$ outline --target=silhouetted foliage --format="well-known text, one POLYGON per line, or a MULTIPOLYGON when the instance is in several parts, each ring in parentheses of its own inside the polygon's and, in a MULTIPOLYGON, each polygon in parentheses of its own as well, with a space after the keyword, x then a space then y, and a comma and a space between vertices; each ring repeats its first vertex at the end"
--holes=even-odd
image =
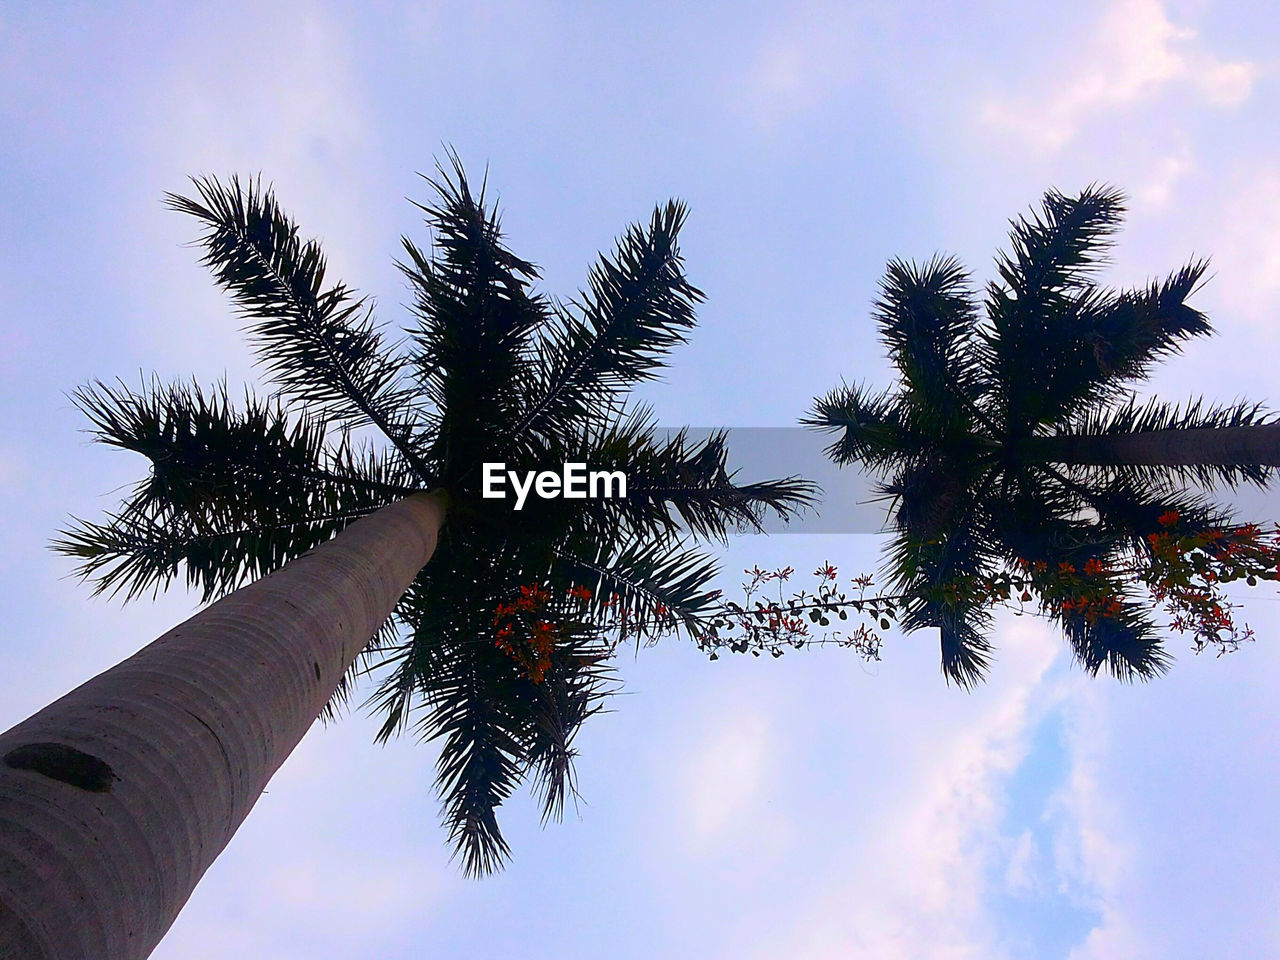
POLYGON ((1062 454, 1067 440, 1081 445, 1146 431, 1255 427, 1274 422, 1254 403, 1212 406, 1196 399, 1182 406, 1136 399, 1132 385, 1189 340, 1212 332, 1206 317, 1187 302, 1204 278, 1206 264, 1197 260, 1140 289, 1116 291, 1094 280, 1124 211, 1120 193, 1095 185, 1072 198, 1051 190, 1038 211, 1012 221, 1011 250, 996 257, 996 276, 980 300, 966 272, 956 260, 939 256, 921 265, 895 260, 888 267, 873 317, 901 380, 888 390, 846 385, 818 399, 805 424, 837 434, 827 453, 840 464, 862 463, 879 474, 897 532, 888 554, 889 591, 900 596, 903 627, 940 629, 943 673, 966 687, 982 677, 990 662, 990 598, 959 585, 991 582, 1002 571, 1014 571, 1064 630, 1080 663, 1092 674, 1104 667, 1124 680, 1157 676, 1170 662, 1152 618, 1152 603, 1120 571, 1151 566, 1153 536, 1165 534, 1159 517, 1177 515, 1182 532, 1226 527, 1226 512, 1184 483, 1266 483, 1272 468, 1257 463, 1088 464, 1062 454), (1051 573, 1088 567, 1106 580, 1107 605, 1089 610, 1063 603, 1051 573))
POLYGON ((538 269, 504 247, 497 213, 454 158, 430 181, 436 200, 422 207, 435 240, 428 252, 404 238, 401 268, 411 287, 413 320, 404 343, 390 343, 365 298, 327 277, 325 259, 258 182, 197 179, 192 197, 170 195, 169 206, 201 223, 204 261, 238 308, 275 394, 234 404, 225 386, 92 384, 74 395, 101 441, 145 455, 152 469, 118 510, 99 523, 78 521, 56 544, 98 588, 132 598, 183 577, 207 601, 262 575, 326 540, 353 520, 415 491, 444 489, 449 513, 435 554, 365 651, 361 667, 380 678, 370 703, 383 715, 382 739, 407 727, 441 744, 437 773, 447 827, 468 873, 490 872, 509 855, 495 812, 521 781, 532 776, 548 816, 557 816, 572 785, 573 736, 610 686, 609 658, 619 617, 697 631, 713 601, 714 562, 691 545, 694 538, 722 539, 734 528, 756 529, 765 509, 785 516, 810 499, 810 485, 794 479, 737 485, 726 471, 724 437, 658 439, 649 413, 626 403, 629 387, 657 375, 670 349, 686 340, 701 293, 686 280, 676 240, 687 212, 674 200, 656 209, 647 224, 632 226, 590 272, 587 289, 565 304, 534 291, 538 269), (578 462, 629 474, 626 499, 529 499, 522 510, 481 495, 483 462, 523 472, 578 462), (576 599, 534 661, 515 655, 499 611, 530 585, 576 599))

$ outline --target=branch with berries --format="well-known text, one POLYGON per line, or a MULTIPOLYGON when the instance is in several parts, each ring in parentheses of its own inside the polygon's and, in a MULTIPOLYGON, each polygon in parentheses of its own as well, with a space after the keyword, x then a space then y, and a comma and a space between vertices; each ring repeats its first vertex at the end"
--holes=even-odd
MULTIPOLYGON (((713 661, 723 652, 780 657, 785 651, 817 646, 848 648, 867 661, 879 661, 886 631, 892 628, 909 594, 874 594, 875 579, 867 573, 848 578, 843 588, 836 566, 826 563, 813 572, 813 587, 793 591, 794 568, 745 570, 741 601, 725 599, 701 616, 676 618, 661 605, 653 616, 640 620, 616 597, 597 602, 597 610, 589 611, 592 592, 583 585, 571 586, 560 595, 544 585, 521 586, 519 596, 495 610, 496 643, 537 683, 552 669, 555 647, 572 634, 590 633, 609 638, 604 647, 607 656, 625 641, 652 642, 685 629, 713 661)), ((1268 531, 1255 524, 1200 530, 1183 528, 1176 510, 1160 516, 1161 530, 1146 537, 1147 549, 1118 564, 1091 557, 1080 566, 1019 558, 1006 570, 932 587, 930 600, 969 606, 1013 606, 1021 614, 1033 603, 1035 613, 1081 617, 1088 623, 1122 615, 1135 586, 1144 589, 1152 605, 1165 613, 1170 630, 1191 636, 1195 653, 1214 648, 1220 656, 1255 638, 1252 628, 1234 618, 1240 605, 1229 601, 1224 586, 1241 580, 1249 586, 1280 579, 1280 523, 1268 531)))
POLYGON ((848 591, 840 588, 837 567, 827 562, 813 573, 816 583, 812 592, 803 589, 787 597, 785 585, 795 575, 792 566, 769 572, 756 567, 743 571, 750 579, 742 584, 743 602, 725 601, 719 610, 707 618, 707 630, 696 640, 713 661, 721 651, 779 657, 787 650, 828 644, 854 650, 864 660, 879 661, 883 638, 877 629, 888 629, 897 608, 892 598, 866 595, 874 580, 869 574, 850 578, 848 591), (851 613, 867 620, 848 629, 832 620, 848 622, 851 613))

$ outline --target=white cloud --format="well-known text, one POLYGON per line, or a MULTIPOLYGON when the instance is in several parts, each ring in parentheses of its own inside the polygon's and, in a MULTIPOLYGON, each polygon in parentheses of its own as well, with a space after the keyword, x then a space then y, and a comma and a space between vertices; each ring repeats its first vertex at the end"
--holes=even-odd
POLYGON ((237 318, 204 269, 195 268, 196 252, 184 245, 199 232, 194 223, 160 206, 162 191, 189 192, 189 175, 256 176, 274 184, 285 209, 296 219, 304 236, 320 238, 328 260, 330 277, 358 287, 390 254, 383 237, 374 238, 372 215, 387 204, 367 197, 363 185, 378 182, 373 130, 365 119, 364 100, 342 27, 312 7, 301 6, 258 11, 252 31, 232 18, 214 19, 174 39, 182 53, 164 61, 171 71, 148 84, 146 110, 130 117, 129 135, 145 146, 138 157, 146 171, 125 215, 136 217, 138 238, 120 252, 131 260, 130 274, 137 277, 137 300, 145 311, 135 334, 142 343, 155 346, 185 372, 194 365, 202 378, 229 370, 234 380, 246 375, 251 360, 237 318))
POLYGON ((1038 853, 1032 832, 1027 828, 1015 840, 1009 855, 1004 877, 1005 890, 1013 894, 1020 894, 1034 891, 1038 886, 1036 876, 1036 862, 1038 853))
POLYGON ((813 903, 796 921, 783 944, 772 944, 761 956, 801 956, 809 960, 856 958, 888 960, 992 958, 999 950, 986 903, 992 875, 1018 879, 1021 866, 1014 862, 1000 864, 999 824, 1004 812, 1003 788, 1026 754, 1028 733, 1054 698, 1043 679, 1061 646, 1043 625, 1019 620, 1000 632, 1000 647, 1005 657, 988 687, 958 708, 963 716, 940 722, 935 715, 924 730, 896 731, 897 750, 913 750, 914 780, 894 803, 886 804, 877 821, 863 825, 857 847, 843 854, 838 874, 816 879, 813 903))
POLYGON ((679 788, 683 818, 691 846, 704 851, 721 845, 746 827, 759 831, 761 812, 757 809, 762 787, 773 770, 775 745, 769 717, 757 707, 746 704, 723 705, 706 717, 692 741, 697 746, 683 761, 679 788))
POLYGON ((1232 107, 1239 105, 1249 98, 1258 75, 1258 68, 1254 64, 1242 61, 1230 62, 1217 62, 1208 61, 1200 63, 1196 79, 1199 90, 1207 101, 1217 106, 1232 107))
POLYGON ((1239 311, 1255 325, 1255 331, 1274 337, 1280 328, 1276 321, 1275 307, 1280 300, 1280 164, 1266 163, 1248 169, 1238 176, 1229 195, 1219 209, 1218 221, 1213 230, 1213 244, 1215 273, 1214 294, 1229 307, 1239 311))
POLYGON ((1151 210, 1163 210, 1168 208, 1178 184, 1193 171, 1195 165, 1189 149, 1184 147, 1178 151, 1162 157, 1157 160, 1146 176, 1142 178, 1133 191, 1133 198, 1138 206, 1151 210))
POLYGON ((758 125, 767 129, 788 117, 818 108, 833 93, 853 79, 855 65, 860 61, 856 52, 858 36, 847 12, 824 5, 796 9, 786 23, 772 24, 745 72, 734 80, 747 108, 758 125))
POLYGON ((1116 0, 1106 10, 1080 60, 1058 71, 1065 77, 1061 83, 1036 95, 990 100, 982 106, 981 118, 994 126, 1010 130, 1046 151, 1056 150, 1074 138, 1085 125, 1103 115, 1153 99, 1175 84, 1187 85, 1206 102, 1219 107, 1234 107, 1249 97, 1258 69, 1249 62, 1220 60, 1195 44, 1195 30, 1173 24, 1161 0, 1116 0))
POLYGON ((1098 685, 1108 680, 1076 676, 1065 708, 1067 749, 1072 763, 1066 783, 1050 803, 1050 814, 1057 826, 1053 854, 1055 870, 1063 885, 1062 890, 1083 906, 1097 910, 1101 919, 1071 955, 1072 960, 1123 959, 1137 955, 1139 938, 1120 905, 1120 893, 1131 880, 1133 852, 1123 841, 1121 815, 1104 790, 1102 769, 1108 754, 1109 737, 1105 695, 1098 685))

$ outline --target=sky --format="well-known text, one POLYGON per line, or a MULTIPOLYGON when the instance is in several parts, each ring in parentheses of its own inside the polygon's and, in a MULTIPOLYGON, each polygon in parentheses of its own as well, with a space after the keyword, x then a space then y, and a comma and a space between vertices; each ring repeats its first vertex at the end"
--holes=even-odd
MULTIPOLYGON (((322 238, 334 275, 377 297, 382 320, 403 322, 406 291, 392 264, 401 233, 429 240, 409 199, 426 199, 425 173, 449 146, 500 195, 509 245, 543 269, 543 290, 571 296, 598 251, 669 196, 692 209, 682 244, 690 279, 707 293, 698 328, 662 380, 640 392, 664 424, 788 427, 840 379, 890 382, 868 313, 886 260, 953 252, 984 280, 1011 218, 1052 188, 1114 183, 1132 200, 1107 279, 1127 285, 1212 255, 1213 279, 1197 298, 1219 331, 1162 367, 1148 388, 1168 398, 1280 400, 1274 369, 1280 305, 1280 49, 1268 3, 1141 0, 1058 3, 468 3, 78 4, 11 2, 0 13, 0 405, 0 729, 133 652, 197 608, 181 590, 128 606, 92 597, 46 544, 69 515, 98 517, 140 473, 141 462, 90 443, 66 393, 94 377, 260 381, 231 311, 196 262, 190 227, 160 202, 194 174, 263 174, 307 234, 322 238)), ((1044 622, 1008 614, 997 625, 998 660, 987 683, 969 694, 942 682, 934 636, 892 634, 874 666, 834 649, 764 661, 706 657, 674 641, 623 658, 624 691, 579 736, 580 807, 545 829, 524 794, 502 809, 515 860, 501 876, 469 881, 449 859, 432 785, 433 748, 408 740, 373 746, 376 722, 360 712, 306 736, 155 953, 159 960, 504 957, 904 958, 1268 958, 1280 955, 1280 719, 1280 616, 1274 591, 1256 590, 1245 608, 1259 640, 1231 657, 1195 656, 1178 636, 1170 675, 1138 687, 1083 675, 1044 622)), ((745 565, 874 569, 882 539, 867 533, 741 537, 727 548, 722 588, 733 592, 745 565)))

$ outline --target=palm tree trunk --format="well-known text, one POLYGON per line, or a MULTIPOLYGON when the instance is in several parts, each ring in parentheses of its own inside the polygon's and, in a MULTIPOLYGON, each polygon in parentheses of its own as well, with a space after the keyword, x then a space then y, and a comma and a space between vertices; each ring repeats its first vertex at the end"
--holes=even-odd
POLYGON ((355 523, 332 540, 219 601, 0 736, 0 956, 8 960, 141 960, 152 952, 199 881, 254 805, 270 778, 311 726, 362 648, 433 553, 446 507, 439 494, 416 494, 355 523))
POLYGON ((1158 466, 1241 465, 1250 464, 1280 466, 1280 423, 1250 426, 1156 431, 1111 435, 1040 437, 1028 440, 1026 449, 1029 460, 1074 465, 1141 465, 1158 466))

